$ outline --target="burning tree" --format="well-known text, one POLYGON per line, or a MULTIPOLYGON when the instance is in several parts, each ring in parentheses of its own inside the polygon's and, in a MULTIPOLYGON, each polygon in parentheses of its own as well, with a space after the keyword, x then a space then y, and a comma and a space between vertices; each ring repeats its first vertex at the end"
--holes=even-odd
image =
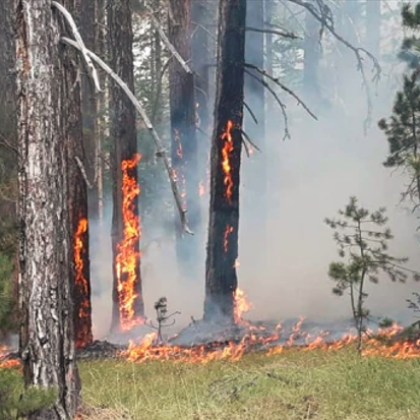
MULTIPOLYGON (((397 258, 387 254, 388 243, 393 237, 390 230, 385 227, 388 220, 385 216, 385 207, 372 213, 357 205, 356 197, 351 197, 349 203, 344 210, 340 210, 339 214, 343 218, 336 220, 326 218, 325 223, 335 230, 334 238, 339 248, 339 256, 347 259, 347 263, 341 262, 334 262, 329 265, 329 276, 338 283, 332 291, 340 297, 344 292, 349 291, 352 313, 358 335, 358 351, 361 353, 362 335, 365 330, 364 321, 370 313, 364 305, 368 295, 365 291, 366 282, 379 283, 378 273, 383 272, 393 281, 406 282, 408 270, 401 265, 407 262, 408 258, 397 258)), ((413 272, 417 280, 417 274, 413 272)))
POLYGON ((209 230, 206 266, 206 294, 204 312, 204 320, 213 320, 221 317, 234 321, 234 298, 237 287, 236 260, 238 255, 239 197, 240 164, 241 162, 244 82, 246 2, 239 0, 221 0, 219 6, 218 58, 214 129, 212 138, 211 155, 211 176, 209 230))
MULTIPOLYGON (((80 94, 77 83, 77 69, 73 64, 78 60, 68 49, 59 46, 60 34, 66 29, 58 21, 58 11, 53 12, 51 1, 17 2, 15 26, 17 31, 18 91, 19 186, 20 266, 20 296, 22 320, 20 335, 20 349, 24 367, 25 383, 45 388, 52 387, 57 390, 57 397, 52 408, 36 414, 36 418, 63 419, 74 418, 79 396, 78 372, 75 360, 71 272, 72 228, 69 217, 69 185, 67 153, 69 145, 75 142, 74 135, 81 139, 82 133, 80 122, 80 94)), ((64 0, 64 4, 71 12, 74 7, 74 0, 64 0)))
MULTIPOLYGON (((140 190, 138 183, 137 166, 141 156, 137 154, 137 143, 135 109, 132 103, 119 86, 114 85, 111 89, 110 105, 111 111, 111 135, 113 140, 111 156, 112 164, 113 194, 113 208, 112 229, 113 267, 114 282, 113 293, 112 330, 130 330, 134 325, 143 323, 144 311, 140 265, 140 253, 139 249, 140 231, 140 224, 138 204, 137 200, 140 190)), ((118 75, 126 82, 129 89, 134 92, 133 58, 132 45, 133 41, 130 0, 119 0, 108 2, 108 27, 111 64, 118 75)))

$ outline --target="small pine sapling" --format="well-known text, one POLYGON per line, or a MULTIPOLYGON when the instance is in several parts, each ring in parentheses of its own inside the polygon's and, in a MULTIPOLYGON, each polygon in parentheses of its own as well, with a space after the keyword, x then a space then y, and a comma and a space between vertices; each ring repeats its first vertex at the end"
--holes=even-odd
POLYGON ((158 325, 156 327, 151 321, 146 324, 157 331, 159 343, 163 343, 162 328, 169 327, 175 324, 175 319, 173 319, 171 325, 166 323, 175 315, 181 313, 178 311, 168 315, 167 302, 167 297, 162 297, 154 304, 154 308, 156 312, 156 320, 158 325))
POLYGON ((346 261, 332 262, 329 267, 329 276, 337 283, 332 292, 341 297, 345 292, 349 292, 352 313, 358 335, 357 348, 360 355, 362 348, 362 336, 365 331, 364 321, 370 315, 364 304, 368 295, 365 291, 366 282, 378 283, 380 271, 384 273, 394 282, 405 282, 408 276, 407 272, 411 271, 402 266, 409 260, 405 258, 397 258, 388 254, 388 242, 393 238, 390 229, 385 226, 388 220, 385 216, 386 208, 382 208, 372 213, 358 205, 356 197, 351 197, 345 209, 339 211, 340 219, 325 219, 326 224, 335 231, 334 238, 338 246, 339 256, 346 261))

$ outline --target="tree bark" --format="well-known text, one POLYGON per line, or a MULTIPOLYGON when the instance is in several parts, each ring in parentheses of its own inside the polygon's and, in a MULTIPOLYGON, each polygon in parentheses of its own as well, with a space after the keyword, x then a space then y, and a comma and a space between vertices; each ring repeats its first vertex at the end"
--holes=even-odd
MULTIPOLYGON (((16 13, 18 78, 19 200, 20 244, 20 283, 22 322, 20 342, 26 383, 46 388, 53 387, 57 390, 57 398, 53 407, 33 415, 32 419, 69 419, 75 416, 80 390, 75 356, 72 293, 72 229, 69 216, 69 208, 68 145, 75 144, 74 135, 81 139, 80 112, 80 92, 77 86, 77 56, 59 43, 60 37, 66 30, 58 11, 52 11, 50 0, 34 0, 29 2, 18 1, 16 13)), ((74 10, 72 0, 65 0, 63 4, 71 14, 74 10)))
MULTIPOLYGON (((138 186, 137 165, 128 163, 136 161, 137 147, 135 109, 131 102, 119 86, 112 84, 110 88, 111 131, 112 144, 111 159, 113 186, 113 209, 112 226, 113 272, 114 279, 113 294, 112 331, 127 330, 143 321, 144 308, 140 267, 139 236, 138 226, 134 226, 134 232, 130 230, 131 226, 127 218, 123 211, 124 204, 123 181, 131 182, 133 187, 138 186), (129 249, 122 250, 123 242, 129 249), (121 258, 126 261, 121 264, 121 258), (122 166, 126 166, 125 172, 122 166)), ((110 65, 121 78, 126 82, 129 89, 134 92, 134 72, 132 47, 133 39, 130 0, 108 0, 108 24, 110 65)), ((139 221, 138 198, 133 190, 129 193, 134 195, 131 200, 131 217, 139 221)))
POLYGON ((315 103, 319 100, 320 94, 319 77, 318 73, 321 54, 320 39, 320 24, 312 15, 309 11, 305 11, 305 21, 304 52, 303 86, 304 95, 308 99, 309 103, 315 103))
MULTIPOLYGON (((266 236, 267 210, 267 149, 265 143, 265 87, 249 74, 245 74, 245 101, 252 111, 258 123, 254 121, 249 112, 245 110, 245 131, 260 149, 262 153, 253 152, 244 169, 244 185, 247 193, 243 195, 244 206, 248 215, 247 222, 248 227, 254 241, 262 246, 266 236)), ((245 44, 245 61, 262 69, 264 68, 264 33, 247 30, 245 44)), ((265 28, 264 15, 264 1, 247 0, 247 27, 261 29, 265 28)), ((254 264, 263 263, 263 254, 259 253, 255 258, 254 264)), ((255 69, 249 69, 249 72, 260 80, 261 76, 255 69)))
POLYGON ((368 0, 366 3, 366 47, 375 57, 379 59, 380 49, 381 23, 381 0, 368 0))
MULTIPOLYGON (((193 231, 197 231, 200 221, 199 186, 197 158, 196 117, 196 107, 194 89, 194 75, 187 73, 176 59, 172 59, 169 66, 170 101, 171 141, 171 161, 177 177, 186 210, 187 208, 189 226, 193 231)), ((191 57, 190 10, 190 0, 170 0, 168 16, 168 36, 170 41, 183 60, 190 61, 191 57)), ((183 235, 182 228, 177 213, 175 217, 176 239, 176 251, 180 273, 183 277, 190 278, 195 277, 197 254, 199 249, 198 236, 183 235)))
POLYGON ((238 254, 239 200, 239 189, 242 139, 244 71, 246 2, 241 0, 221 0, 219 4, 219 17, 217 87, 214 117, 214 127, 211 150, 211 175, 210 208, 206 268, 206 293, 204 309, 204 320, 215 321, 221 319, 234 320, 234 296, 237 286, 236 261, 238 254))

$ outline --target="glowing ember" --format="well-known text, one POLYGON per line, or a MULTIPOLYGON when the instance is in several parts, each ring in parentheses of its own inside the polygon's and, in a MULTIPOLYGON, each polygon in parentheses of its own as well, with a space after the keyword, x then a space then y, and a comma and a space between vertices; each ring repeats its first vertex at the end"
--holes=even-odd
POLYGON ((123 216, 123 232, 124 236, 122 241, 118 246, 118 254, 116 257, 116 271, 118 282, 118 296, 119 302, 120 324, 122 330, 128 331, 136 325, 141 325, 144 321, 143 317, 136 314, 134 307, 136 300, 140 298, 136 290, 139 280, 136 273, 136 269, 140 255, 137 249, 137 245, 140 238, 140 221, 134 210, 135 201, 140 193, 140 188, 134 177, 128 176, 128 170, 135 168, 141 158, 141 154, 136 154, 132 160, 126 160, 122 162, 122 167, 123 177, 122 182, 123 202, 122 206, 123 216))
POLYGON ((177 145, 177 149, 176 152, 177 156, 181 159, 183 158, 183 149, 180 136, 179 131, 178 129, 174 128, 174 139, 177 145))
POLYGON ((229 236, 233 231, 233 227, 229 225, 227 225, 224 234, 224 252, 227 253, 228 249, 229 239, 228 241, 229 236))
POLYGON ((238 288, 237 288, 235 292, 234 293, 234 319, 236 324, 237 324, 241 323, 242 319, 242 315, 252 309, 252 304, 247 299, 245 292, 238 288))
POLYGON ((76 347, 81 348, 91 343, 93 339, 90 327, 91 308, 89 296, 89 285, 87 280, 84 275, 84 266, 83 253, 87 250, 84 250, 83 236, 86 232, 88 227, 88 222, 86 218, 81 218, 79 221, 78 227, 74 236, 74 257, 76 274, 75 277, 75 286, 79 300, 79 306, 77 315, 78 319, 75 330, 76 347))
POLYGON ((224 184, 226 187, 225 195, 229 203, 231 203, 232 190, 233 186, 233 182, 231 174, 231 167, 229 159, 229 155, 233 152, 234 148, 233 145, 233 141, 231 131, 233 127, 233 123, 230 119, 227 123, 227 127, 221 138, 225 140, 224 145, 222 151, 222 167, 225 175, 224 178, 224 184))
POLYGON ((0 369, 11 368, 21 368, 21 364, 20 360, 14 359, 10 359, 7 357, 11 354, 11 349, 9 347, 0 344, 0 369))

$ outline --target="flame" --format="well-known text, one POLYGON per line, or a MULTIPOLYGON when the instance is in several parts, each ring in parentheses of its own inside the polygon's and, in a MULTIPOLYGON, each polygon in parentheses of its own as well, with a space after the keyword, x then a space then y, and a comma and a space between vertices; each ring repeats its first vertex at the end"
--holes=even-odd
POLYGON ((17 368, 21 369, 22 368, 21 361, 17 359, 9 359, 8 357, 11 353, 12 351, 8 346, 0 344, 0 369, 13 368, 17 368))
POLYGON ((253 307, 251 302, 249 301, 248 300, 246 295, 244 291, 238 288, 237 288, 234 293, 234 319, 236 324, 238 324, 242 322, 242 315, 247 312, 253 307))
POLYGON ((140 297, 135 291, 136 284, 139 280, 136 274, 136 268, 140 254, 136 248, 137 243, 140 238, 140 219, 134 212, 134 203, 140 193, 140 188, 134 177, 128 176, 128 170, 135 168, 141 158, 141 154, 137 154, 130 160, 123 160, 122 165, 123 178, 122 182, 123 202, 122 206, 123 216, 123 239, 117 248, 118 252, 115 263, 118 282, 118 296, 119 302, 120 324, 122 330, 127 331, 131 329, 136 325, 141 325, 144 321, 143 317, 135 314, 134 305, 135 301, 140 297))
POLYGON ((229 225, 227 225, 224 234, 224 252, 227 253, 228 249, 229 240, 228 242, 229 235, 233 232, 233 227, 229 225))
POLYGON ((228 120, 226 130, 222 135, 222 140, 225 140, 224 145, 222 151, 222 167, 225 175, 224 178, 224 184, 226 187, 225 194, 227 199, 230 204, 231 202, 232 190, 233 186, 233 182, 231 172, 231 167, 229 159, 229 155, 233 152, 234 148, 233 145, 233 141, 231 131, 233 127, 233 124, 231 120, 228 120))
POLYGON ((75 287, 78 292, 80 302, 77 302, 80 304, 77 316, 79 321, 78 320, 76 331, 76 347, 79 348, 84 347, 92 342, 93 338, 90 326, 91 308, 89 296, 89 284, 83 273, 84 265, 82 254, 84 251, 84 245, 82 237, 86 232, 88 227, 88 222, 86 218, 81 218, 78 223, 78 227, 74 236, 74 257, 76 274, 75 279, 75 287))

